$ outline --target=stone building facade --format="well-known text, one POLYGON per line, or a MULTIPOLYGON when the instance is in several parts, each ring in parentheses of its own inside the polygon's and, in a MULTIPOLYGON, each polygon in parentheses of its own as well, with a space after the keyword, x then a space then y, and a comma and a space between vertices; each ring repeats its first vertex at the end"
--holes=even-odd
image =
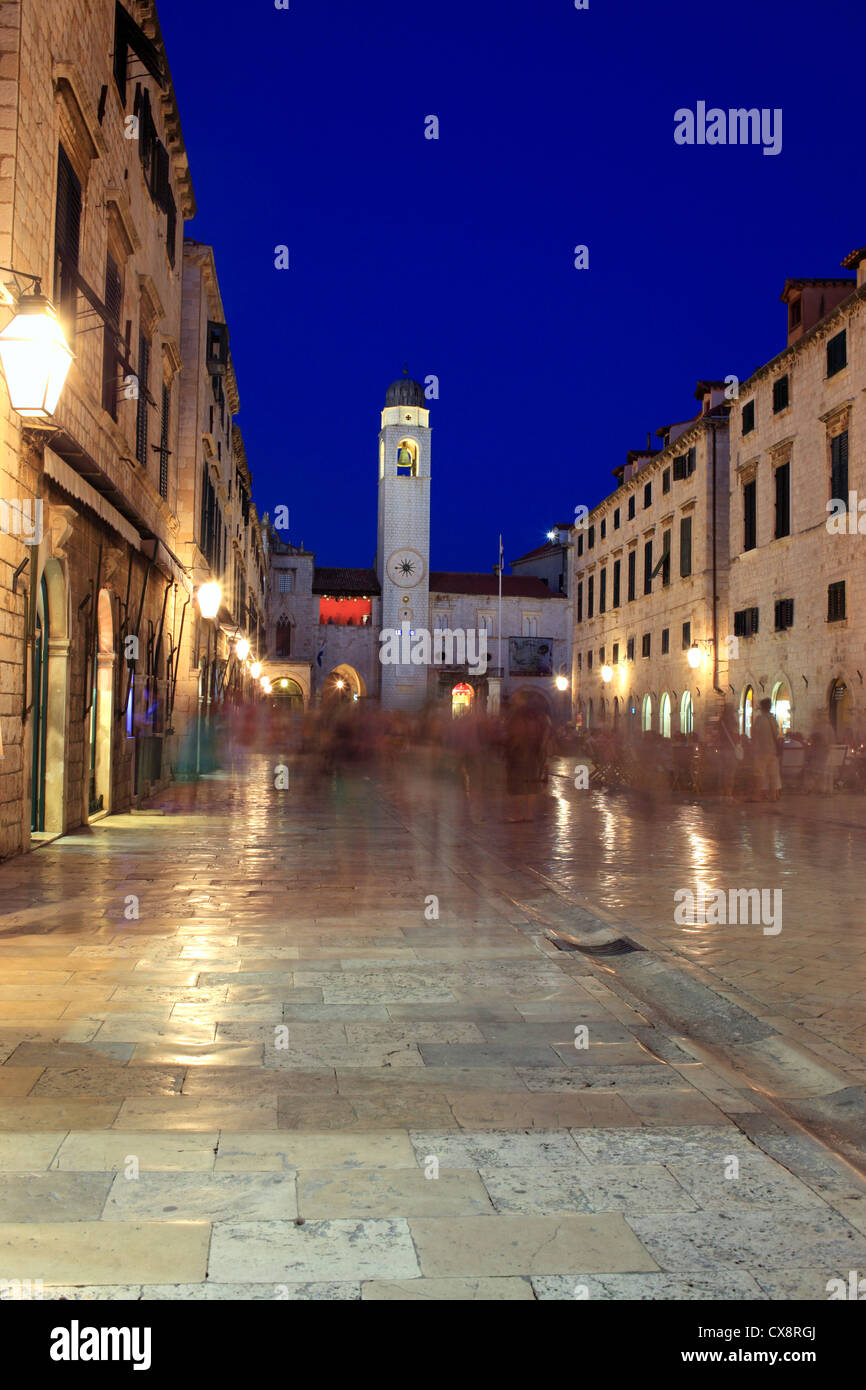
POLYGON ((701 381, 695 393, 701 407, 697 417, 660 428, 662 448, 628 452, 626 463, 614 470, 618 488, 591 510, 576 511, 570 589, 573 622, 572 689, 575 722, 582 728, 611 724, 665 735, 701 733, 709 719, 718 716, 728 695, 727 644, 728 470, 728 408, 722 382, 701 381))
POLYGON ((731 629, 735 643, 730 673, 741 729, 749 730, 753 711, 760 699, 769 696, 780 724, 807 737, 816 730, 835 742, 866 742, 866 700, 864 696, 866 634, 866 248, 860 248, 842 262, 849 275, 833 279, 788 279, 783 290, 788 332, 786 348, 740 385, 730 418, 732 444, 730 582, 731 629))
POLYGON ((20 416, 12 407, 5 378, 0 388, 0 857, 113 810, 122 810, 168 778, 184 733, 175 701, 181 674, 190 672, 197 573, 187 552, 193 500, 181 445, 183 222, 196 212, 189 170, 168 62, 153 0, 52 0, 51 4, 11 3, 0 10, 0 329, 38 277, 75 355, 53 416, 40 422, 20 416), (28 537, 9 518, 27 509, 40 516, 39 534, 28 537))
MULTIPOLYGON (((221 609, 213 622, 202 619, 196 606, 190 606, 189 645, 182 654, 175 701, 179 723, 190 729, 198 716, 199 699, 209 696, 249 698, 254 690, 248 668, 260 653, 265 613, 265 558, 260 521, 252 496, 252 479, 241 431, 235 420, 240 402, 226 319, 212 247, 186 239, 183 252, 181 353, 184 367, 181 385, 179 449, 182 486, 178 550, 195 586, 215 581, 222 589, 221 609), (246 662, 237 660, 234 651, 236 638, 247 637, 251 650, 246 662)), ((191 761, 188 747, 179 754, 185 771, 191 761)))

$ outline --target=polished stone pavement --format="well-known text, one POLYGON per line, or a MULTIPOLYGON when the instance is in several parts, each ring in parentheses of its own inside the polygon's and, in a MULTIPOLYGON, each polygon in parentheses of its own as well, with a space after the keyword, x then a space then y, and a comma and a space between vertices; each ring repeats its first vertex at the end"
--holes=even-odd
MULTIPOLYGON (((256 756, 226 774, 173 788, 155 803, 166 814, 113 816, 0 867, 0 1281, 41 1280, 45 1297, 197 1299, 577 1299, 826 1298, 827 1281, 866 1267, 866 1187, 853 1171, 766 1102, 760 1090, 652 1022, 626 998, 603 960, 555 950, 543 931, 586 918, 587 902, 658 941, 661 952, 712 972, 783 1025, 857 1068, 863 1029, 848 1024, 864 987, 851 924, 856 912, 837 887, 834 910, 818 903, 821 850, 767 808, 644 806, 575 790, 560 766, 537 824, 505 824, 495 776, 483 801, 467 802, 458 782, 414 757, 385 776, 316 776, 303 760, 292 766, 289 791, 274 791, 272 761, 256 756), (741 928, 687 933, 666 924, 667 905, 682 875, 746 873, 745 886, 776 873, 791 899, 781 939, 741 928), (835 1027, 818 1028, 816 1011, 845 976, 835 1027), (817 932, 829 923, 817 979, 811 969, 817 932), (803 890, 809 921, 800 921, 794 899, 803 890)), ((853 872, 855 846, 827 827, 825 850, 853 872)))

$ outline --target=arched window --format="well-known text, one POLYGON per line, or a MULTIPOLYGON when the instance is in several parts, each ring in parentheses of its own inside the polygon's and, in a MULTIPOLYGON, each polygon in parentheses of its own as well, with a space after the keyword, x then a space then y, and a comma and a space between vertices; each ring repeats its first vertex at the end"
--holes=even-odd
POLYGON ((781 734, 786 735, 792 728, 792 706, 790 689, 785 681, 780 681, 775 684, 772 692, 771 701, 772 712, 777 721, 781 734))
POLYGON ((741 734, 751 737, 752 720, 754 709, 754 692, 751 685, 747 685, 743 691, 739 714, 739 728, 741 734))
POLYGON ((276 632, 276 656, 285 658, 291 656, 291 623, 288 617, 283 616, 277 621, 276 632))
POLYGON ((643 697, 642 712, 642 728, 643 732, 651 732, 652 728, 652 696, 648 694, 643 697))
POLYGON ((682 697, 680 708, 680 730, 685 735, 689 735, 693 733, 694 729, 694 710, 692 698, 690 692, 686 691, 682 697))
POLYGON ((659 730, 662 736, 669 739, 671 736, 671 703, 669 694, 665 691, 661 697, 659 713, 659 730))
POLYGON ((418 449, 416 441, 409 439, 402 439, 398 445, 397 450, 397 476, 417 477, 418 449))

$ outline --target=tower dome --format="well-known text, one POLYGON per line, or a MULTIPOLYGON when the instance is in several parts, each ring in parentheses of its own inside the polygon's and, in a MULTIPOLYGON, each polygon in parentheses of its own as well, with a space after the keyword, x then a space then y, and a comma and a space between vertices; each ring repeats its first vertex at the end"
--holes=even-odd
POLYGON ((404 372, 404 376, 394 381, 388 388, 386 394, 385 407, 404 406, 412 406, 425 408, 427 403, 423 386, 404 372))

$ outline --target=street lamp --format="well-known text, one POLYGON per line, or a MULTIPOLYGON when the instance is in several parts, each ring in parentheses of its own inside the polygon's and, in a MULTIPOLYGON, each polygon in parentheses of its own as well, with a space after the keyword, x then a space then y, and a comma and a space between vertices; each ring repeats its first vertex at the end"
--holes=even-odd
POLYGON ((258 661, 254 661, 250 668, 250 675, 255 681, 260 679, 262 672, 262 664, 258 661))
POLYGON ((563 675, 560 675, 555 678, 555 686, 557 690, 563 692, 567 690, 569 683, 567 677, 563 675))
POLYGON ((693 669, 697 669, 701 662, 701 652, 696 642, 688 649, 687 656, 688 665, 693 669))
POLYGON ((606 684, 611 682, 613 675, 612 667, 608 664, 604 664, 601 669, 601 675, 603 680, 606 684))
POLYGON ((35 292, 19 296, 13 317, 0 334, 0 358, 13 410, 24 417, 35 420, 45 420, 53 415, 73 358, 53 306, 41 292, 40 282, 36 277, 26 276, 34 282, 35 292))
POLYGON ((235 654, 239 662, 243 663, 249 654, 250 650, 250 642, 245 637, 238 640, 235 647, 235 654))

